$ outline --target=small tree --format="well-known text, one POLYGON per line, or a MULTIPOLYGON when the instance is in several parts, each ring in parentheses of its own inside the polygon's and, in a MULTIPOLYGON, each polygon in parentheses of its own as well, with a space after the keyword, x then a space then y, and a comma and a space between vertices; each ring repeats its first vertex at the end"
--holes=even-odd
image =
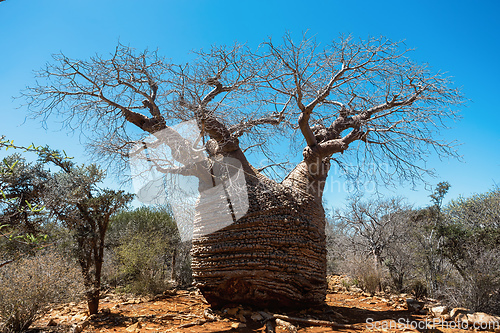
POLYGON ((438 233, 439 228, 443 225, 445 216, 442 212, 442 206, 443 200, 450 187, 449 182, 439 182, 430 197, 432 205, 426 208, 414 212, 412 218, 412 222, 418 232, 415 235, 422 249, 424 271, 426 278, 428 291, 433 295, 439 289, 439 280, 441 280, 444 272, 444 258, 442 255, 443 237, 438 233))
POLYGON ((62 171, 53 175, 51 181, 47 184, 45 201, 51 215, 63 223, 65 227, 72 231, 76 243, 75 254, 83 274, 89 311, 90 315, 98 312, 100 293, 102 267, 105 243, 105 238, 111 216, 128 204, 132 198, 132 194, 127 194, 123 191, 117 191, 106 189, 101 189, 96 185, 104 178, 104 173, 94 164, 87 166, 77 166, 69 160, 62 158, 59 152, 47 149, 39 155, 42 163, 55 163, 62 171))
POLYGON ((415 236, 416 231, 412 224, 411 218, 413 211, 408 209, 395 214, 399 215, 393 221, 397 224, 394 226, 397 235, 385 250, 384 256, 384 264, 388 269, 394 288, 399 292, 405 291, 408 287, 408 282, 418 277, 418 255, 420 248, 415 236))
POLYGON ((15 154, 4 158, 0 167, 0 192, 2 208, 2 213, 0 218, 1 224, 8 224, 12 227, 22 228, 25 233, 33 233, 37 231, 41 216, 44 216, 42 194, 45 182, 49 179, 49 174, 41 163, 29 163, 19 154, 15 154))
MULTIPOLYGON (((97 313, 99 301, 100 284, 105 236, 111 215, 126 205, 132 198, 132 194, 126 194, 122 191, 115 191, 107 189, 101 189, 96 185, 103 179, 104 174, 96 165, 84 166, 76 166, 66 154, 44 147, 32 145, 26 148, 15 146, 13 141, 8 141, 2 136, 0 140, 0 147, 19 149, 32 152, 38 155, 38 163, 33 166, 18 155, 11 156, 3 160, 3 164, 0 168, 0 185, 1 195, 0 204, 5 207, 2 221, 14 221, 25 229, 30 230, 36 230, 37 224, 51 216, 62 222, 69 229, 74 233, 76 256, 81 268, 85 283, 89 310, 91 314, 97 313), (57 165, 61 171, 55 175, 44 167, 49 164, 57 165)), ((36 242, 36 237, 29 233, 32 244, 36 242)), ((12 261, 7 259, 1 266, 12 261)))

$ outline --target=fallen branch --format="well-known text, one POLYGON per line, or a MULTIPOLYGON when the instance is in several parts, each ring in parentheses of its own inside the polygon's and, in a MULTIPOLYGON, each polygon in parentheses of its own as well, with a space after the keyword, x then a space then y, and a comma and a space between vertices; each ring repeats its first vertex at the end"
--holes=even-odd
POLYGON ((199 319, 193 322, 183 324, 178 326, 177 328, 186 328, 194 326, 206 324, 204 323, 209 322, 205 319, 199 319))
POLYGON ((277 314, 273 314, 272 316, 276 319, 278 319, 286 321, 292 323, 313 326, 323 326, 339 328, 344 328, 355 329, 354 325, 336 323, 336 322, 320 320, 303 318, 293 317, 277 314))
POLYGON ((207 308, 204 312, 204 315, 205 319, 198 319, 192 322, 182 324, 174 328, 172 328, 166 331, 176 331, 177 329, 186 328, 202 325, 208 322, 212 322, 220 319, 215 315, 211 313, 207 308))
POLYGON ((275 331, 276 323, 272 314, 262 311, 260 311, 259 314, 263 317, 265 324, 266 329, 265 332, 268 333, 275 333, 275 331))
POLYGON ((283 327, 289 331, 287 332, 293 333, 297 333, 297 328, 293 325, 287 321, 281 320, 283 319, 276 318, 275 321, 277 326, 279 326, 283 327))
POLYGON ((205 319, 198 319, 198 320, 180 325, 170 329, 167 329, 166 332, 176 332, 180 329, 185 328, 187 328, 204 324, 209 321, 205 319))
POLYGON ((266 320, 265 324, 266 328, 266 333, 275 333, 275 328, 276 324, 274 320, 266 320))
POLYGON ((292 317, 284 315, 277 314, 273 314, 266 312, 260 311, 259 314, 263 317, 266 324, 266 333, 274 333, 274 329, 276 325, 284 327, 295 333, 296 327, 291 323, 304 325, 309 326, 322 326, 339 328, 356 329, 353 325, 336 323, 336 322, 304 318, 292 317))

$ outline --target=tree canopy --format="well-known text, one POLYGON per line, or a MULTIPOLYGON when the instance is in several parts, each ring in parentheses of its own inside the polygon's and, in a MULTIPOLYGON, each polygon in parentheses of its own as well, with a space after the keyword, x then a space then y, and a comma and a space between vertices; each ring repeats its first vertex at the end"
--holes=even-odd
MULTIPOLYGON (((186 64, 175 64, 160 56, 157 51, 138 52, 131 47, 119 44, 109 57, 98 55, 86 60, 73 59, 63 54, 54 55, 53 62, 37 72, 38 83, 23 92, 32 114, 45 120, 53 114, 63 118, 66 128, 89 130, 90 146, 99 156, 115 160, 120 155, 125 161, 134 142, 148 134, 169 129, 179 122, 195 119, 204 138, 205 145, 210 154, 228 154, 240 149, 249 155, 269 160, 273 170, 291 154, 297 156, 305 141, 306 146, 302 153, 306 162, 333 158, 338 162, 364 169, 366 177, 377 177, 387 183, 394 182, 396 173, 400 180, 416 181, 432 170, 424 165, 425 158, 432 150, 441 156, 457 156, 453 143, 441 140, 439 133, 447 121, 458 119, 457 107, 464 101, 461 93, 443 73, 435 73, 426 65, 418 64, 410 59, 411 51, 403 42, 394 42, 383 37, 360 40, 343 36, 327 45, 322 45, 304 35, 298 43, 287 34, 279 42, 269 39, 254 51, 245 45, 219 46, 195 52, 196 60, 186 64), (291 150, 282 149, 287 141, 291 150), (138 132, 130 123, 143 130, 138 132)), ((188 143, 184 148, 172 145, 181 163, 185 154, 194 154, 188 143)))

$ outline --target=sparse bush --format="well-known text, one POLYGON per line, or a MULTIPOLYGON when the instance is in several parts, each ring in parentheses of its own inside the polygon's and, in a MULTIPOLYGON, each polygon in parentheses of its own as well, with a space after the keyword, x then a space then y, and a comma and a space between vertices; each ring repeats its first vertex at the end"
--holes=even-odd
POLYGON ((325 229, 326 234, 327 250, 327 275, 346 273, 342 269, 342 263, 346 261, 346 255, 349 253, 346 250, 351 244, 349 237, 345 233, 345 229, 344 229, 333 221, 334 220, 329 219, 325 229))
POLYGON ((474 311, 486 312, 500 314, 500 251, 491 250, 484 253, 476 259, 474 266, 468 269, 466 278, 458 274, 455 275, 453 280, 448 281, 446 290, 443 296, 449 305, 457 307, 460 306, 466 307, 474 311))
POLYGON ((329 258, 334 262, 339 273, 344 273, 358 280, 358 286, 372 294, 381 283, 385 287, 387 278, 392 291, 411 293, 417 300, 429 296, 435 298, 452 307, 466 307, 473 311, 477 311, 500 314, 500 213, 500 188, 496 188, 486 193, 474 195, 469 198, 462 197, 443 206, 443 199, 449 188, 449 183, 440 182, 431 196, 432 206, 415 210, 404 210, 397 214, 384 214, 380 220, 387 223, 376 223, 375 219, 361 220, 358 206, 351 206, 344 215, 339 215, 346 223, 336 223, 328 244, 329 258), (373 246, 374 242, 366 242, 370 237, 379 241, 379 236, 392 235, 382 246, 378 256, 373 255, 377 249, 373 246), (380 258, 379 265, 374 265, 374 257, 380 258))
POLYGON ((183 270, 182 266, 187 261, 179 258, 179 254, 183 254, 176 225, 167 209, 143 207, 133 211, 117 214, 111 221, 107 239, 107 250, 104 271, 104 281, 111 285, 118 286, 125 291, 140 294, 155 294, 160 293, 173 287, 173 277, 180 285, 183 277, 177 276, 178 269, 183 270))
POLYGON ((352 286, 356 283, 354 282, 349 279, 346 278, 341 280, 341 285, 342 285, 344 289, 348 291, 351 287, 352 286))
POLYGON ((48 252, 40 252, 34 256, 20 259, 0 269, 0 332, 5 333, 21 332, 29 328, 32 322, 38 318, 51 303, 67 301, 83 294, 83 284, 80 271, 74 264, 68 262, 60 255, 48 252))
POLYGON ((357 276, 360 282, 360 286, 364 291, 374 295, 377 291, 381 291, 382 279, 380 272, 378 272, 370 265, 362 265, 360 268, 357 276))
POLYGON ((475 311, 491 312, 500 314, 500 250, 498 244, 500 244, 500 188, 495 189, 483 194, 474 195, 468 198, 461 198, 452 201, 446 208, 447 218, 438 230, 443 239, 442 253, 448 260, 458 274, 446 284, 445 298, 453 305, 465 306, 475 311))
POLYGON ((423 298, 428 296, 428 293, 427 288, 425 283, 420 280, 416 280, 412 282, 410 286, 411 290, 410 291, 414 298, 417 299, 423 299, 423 298))
POLYGON ((386 274, 385 270, 381 270, 377 271, 373 262, 373 258, 368 258, 365 256, 353 253, 350 253, 346 258, 346 260, 341 263, 340 269, 352 279, 353 283, 364 291, 374 295, 378 291, 382 291, 382 287, 383 275, 386 274))

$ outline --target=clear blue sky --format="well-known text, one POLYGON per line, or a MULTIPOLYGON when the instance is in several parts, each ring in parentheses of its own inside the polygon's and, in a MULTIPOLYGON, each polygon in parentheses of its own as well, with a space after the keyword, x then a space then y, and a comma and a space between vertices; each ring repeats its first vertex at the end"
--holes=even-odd
MULTIPOLYGON (((354 1, 271 1, 245 1, 95 0, 7 0, 0 3, 0 132, 20 144, 48 144, 53 148, 64 149, 82 163, 89 163, 77 133, 70 135, 61 130, 55 119, 51 119, 45 131, 39 121, 25 120, 26 114, 19 101, 12 100, 25 86, 33 84, 32 71, 38 69, 51 59, 51 54, 61 51, 72 58, 85 58, 95 53, 106 54, 113 51, 118 41, 136 48, 159 49, 160 54, 182 63, 188 60, 190 50, 204 48, 214 44, 230 44, 236 41, 255 46, 268 37, 280 38, 287 30, 296 36, 306 31, 325 42, 335 38, 341 33, 352 34, 356 37, 385 36, 393 40, 406 40, 407 45, 416 49, 412 56, 415 60, 429 63, 433 69, 448 72, 470 101, 463 111, 463 120, 453 125, 453 129, 442 133, 445 138, 461 142, 460 152, 463 156, 463 162, 433 158, 428 161, 428 166, 436 169, 440 177, 428 181, 433 184, 446 179, 452 186, 447 199, 488 191, 495 183, 500 185, 500 107, 497 99, 500 95, 500 1, 354 1)), ((405 196, 418 206, 427 205, 429 193, 423 184, 414 191, 409 187, 400 187, 391 193, 405 196)), ((326 195, 329 206, 341 207, 345 194, 330 190, 326 195)))

